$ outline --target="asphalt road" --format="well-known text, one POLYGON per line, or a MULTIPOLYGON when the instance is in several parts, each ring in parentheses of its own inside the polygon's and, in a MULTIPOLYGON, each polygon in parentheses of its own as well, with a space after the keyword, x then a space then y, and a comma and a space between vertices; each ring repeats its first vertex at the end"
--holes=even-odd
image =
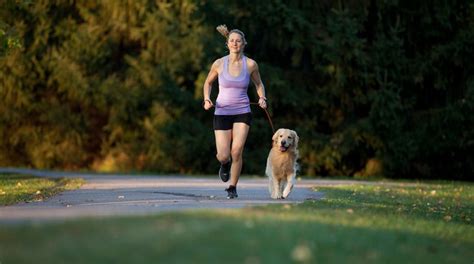
POLYGON ((87 217, 95 217, 154 214, 162 212, 188 210, 215 209, 230 209, 270 204, 299 203, 310 199, 317 200, 323 197, 323 193, 312 191, 313 187, 323 185, 347 184, 351 181, 298 180, 288 199, 282 200, 274 200, 269 197, 267 179, 263 178, 243 178, 239 181, 238 190, 239 197, 235 199, 227 199, 224 189, 228 186, 217 177, 165 176, 115 175, 44 171, 23 169, 0 168, 0 172, 24 173, 44 177, 79 177, 85 179, 86 183, 79 189, 65 192, 40 202, 32 202, 0 207, 0 222, 12 222, 72 219, 87 217))

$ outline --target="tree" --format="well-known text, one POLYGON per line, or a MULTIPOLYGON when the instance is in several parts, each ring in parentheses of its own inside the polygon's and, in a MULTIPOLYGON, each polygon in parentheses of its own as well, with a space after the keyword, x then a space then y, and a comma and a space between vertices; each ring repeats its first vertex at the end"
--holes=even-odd
MULTIPOLYGON (((217 167, 211 121, 212 113, 201 110, 202 86, 213 60, 226 54, 224 40, 214 29, 221 23, 243 30, 249 43, 245 53, 257 61, 266 87, 270 113, 276 126, 295 129, 301 135, 301 174, 331 176, 336 175, 405 177, 467 179, 474 166, 472 125, 473 96, 474 24, 474 6, 467 1, 335 1, 226 1, 206 0, 192 1, 111 0, 98 2, 82 1, 25 1, 26 5, 7 0, 0 3, 0 20, 15 31, 2 31, 16 37, 21 48, 5 46, 6 34, 0 35, 3 54, 0 59, 0 165, 46 168, 88 168, 100 170, 150 170, 167 172, 214 173, 217 167)), ((272 134, 264 112, 253 108, 254 120, 245 151, 244 173, 262 174, 272 134)), ((252 101, 257 99, 252 87, 248 91, 252 101)), ((218 92, 215 86, 212 97, 218 92)))

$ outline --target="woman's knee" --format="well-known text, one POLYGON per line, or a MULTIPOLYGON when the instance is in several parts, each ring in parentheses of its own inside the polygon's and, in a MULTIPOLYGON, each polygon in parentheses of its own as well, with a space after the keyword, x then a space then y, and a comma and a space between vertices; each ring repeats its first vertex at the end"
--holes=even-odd
POLYGON ((222 163, 227 163, 225 162, 229 161, 230 155, 230 153, 226 152, 220 152, 222 153, 217 153, 216 156, 218 160, 222 163))
POLYGON ((242 158, 243 148, 233 148, 231 151, 232 160, 235 161, 237 161, 241 159, 242 158))

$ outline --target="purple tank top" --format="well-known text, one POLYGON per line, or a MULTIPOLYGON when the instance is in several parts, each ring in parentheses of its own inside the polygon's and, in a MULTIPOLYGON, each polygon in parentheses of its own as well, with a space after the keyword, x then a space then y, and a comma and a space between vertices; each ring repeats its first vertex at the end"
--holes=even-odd
POLYGON ((242 69, 240 74, 236 77, 231 76, 228 70, 229 56, 224 56, 224 65, 222 73, 218 74, 219 90, 217 101, 216 99, 215 115, 236 115, 251 112, 249 98, 247 93, 250 77, 247 68, 246 57, 242 56, 242 69))

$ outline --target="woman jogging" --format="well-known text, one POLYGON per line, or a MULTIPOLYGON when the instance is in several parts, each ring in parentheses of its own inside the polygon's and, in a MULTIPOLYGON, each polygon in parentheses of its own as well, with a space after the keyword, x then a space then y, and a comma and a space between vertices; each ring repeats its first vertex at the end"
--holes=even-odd
POLYGON ((212 65, 203 87, 204 105, 204 109, 208 110, 215 106, 214 120, 213 120, 217 154, 216 156, 221 164, 219 171, 219 175, 222 181, 226 182, 230 180, 230 185, 226 190, 228 194, 227 198, 232 199, 238 197, 236 189, 243 163, 242 156, 245 144, 251 124, 252 118, 249 98, 247 92, 249 83, 251 79, 255 86, 259 98, 258 105, 264 109, 267 107, 265 93, 265 89, 260 77, 257 63, 253 60, 245 56, 243 52, 247 43, 243 32, 237 29, 233 29, 229 31, 224 24, 216 28, 226 39, 226 45, 230 54, 216 60, 212 65), (219 92, 216 101, 216 105, 210 98, 212 83, 218 78, 219 86, 219 92))

